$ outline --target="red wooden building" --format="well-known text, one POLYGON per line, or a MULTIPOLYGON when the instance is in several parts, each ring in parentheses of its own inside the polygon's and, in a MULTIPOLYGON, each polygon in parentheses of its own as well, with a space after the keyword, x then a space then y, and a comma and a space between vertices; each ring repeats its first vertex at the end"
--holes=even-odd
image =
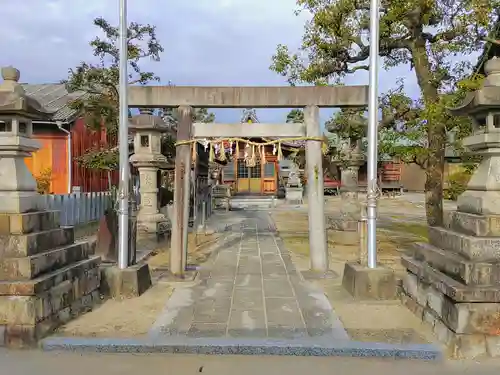
MULTIPOLYGON (((104 171, 92 170, 83 167, 75 160, 91 148, 101 145, 106 146, 108 142, 105 132, 93 132, 87 129, 79 113, 68 106, 70 102, 85 94, 81 92, 69 93, 64 84, 22 84, 26 94, 37 100, 47 110, 53 113, 50 120, 39 121, 33 120, 33 135, 41 144, 41 148, 30 157, 25 159, 27 166, 36 178, 45 175, 50 176, 50 193, 59 194, 65 194, 78 189, 83 192, 95 192, 108 190, 108 173, 104 171)), ((118 182, 118 176, 115 170, 111 175, 111 180, 114 185, 118 182)))

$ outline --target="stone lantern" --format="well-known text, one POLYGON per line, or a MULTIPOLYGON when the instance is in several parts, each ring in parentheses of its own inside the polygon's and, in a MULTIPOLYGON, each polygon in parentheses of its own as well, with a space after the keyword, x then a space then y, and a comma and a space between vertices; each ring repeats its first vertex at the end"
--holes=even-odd
POLYGON ((18 82, 20 75, 20 71, 12 67, 3 67, 1 73, 4 81, 0 86, 0 202, 2 202, 0 209, 2 213, 21 213, 43 209, 41 200, 37 191, 37 185, 36 181, 24 162, 24 158, 40 148, 40 143, 32 138, 32 118, 47 118, 49 114, 43 110, 41 105, 34 99, 25 95, 24 89, 18 82))
POLYGON ((458 211, 487 215, 500 215, 500 58, 493 58, 485 63, 485 69, 486 77, 483 87, 479 90, 468 95, 460 107, 454 108, 452 112, 459 115, 469 115, 473 123, 473 135, 463 140, 463 145, 472 153, 482 156, 482 161, 474 173, 468 184, 467 189, 458 199, 458 211))
MULTIPOLYGON (((337 155, 333 156, 331 162, 340 169, 341 179, 340 193, 343 199, 343 203, 340 209, 340 215, 327 215, 328 223, 336 242, 350 245, 354 245, 359 243, 358 225, 361 218, 361 211, 365 209, 360 205, 358 198, 359 186, 359 169, 365 162, 365 157, 361 149, 361 140, 348 138, 339 140, 337 148, 337 155)), ((354 128, 366 127, 366 122, 356 111, 348 115, 349 124, 354 128)), ((327 127, 328 131, 334 132, 334 123, 327 127)))
POLYGON ((51 113, 45 111, 37 101, 26 95, 19 81, 20 73, 16 68, 9 67, 0 69, 4 81, 0 85, 0 277, 2 289, 0 295, 0 339, 2 344, 11 347, 24 348, 36 345, 37 341, 61 325, 92 307, 100 298, 100 257, 94 256, 93 245, 86 241, 74 242, 74 227, 60 227, 59 211, 46 210, 37 191, 37 183, 23 160, 41 147, 32 137, 32 120, 49 120, 51 113))
MULTIPOLYGON (((359 189, 358 185, 359 175, 359 169, 365 162, 365 157, 361 149, 361 139, 357 139, 360 135, 356 133, 356 138, 348 138, 340 139, 337 146, 338 151, 337 155, 332 157, 332 162, 339 167, 341 174, 341 193, 344 198, 357 198, 359 189)), ((347 110, 345 113, 347 123, 345 126, 358 133, 360 129, 365 129, 367 125, 366 120, 357 110, 351 111, 347 110)), ((326 129, 334 134, 336 131, 336 123, 328 123, 326 129)))
POLYGON ((139 191, 141 199, 137 219, 138 230, 140 234, 157 234, 163 232, 170 224, 165 216, 159 212, 158 187, 158 170, 169 167, 170 163, 168 159, 161 153, 161 141, 162 133, 166 132, 169 128, 160 116, 153 115, 152 111, 144 109, 140 114, 131 118, 129 127, 134 134, 134 152, 129 161, 139 170, 139 191))
POLYGON ((410 254, 402 257, 402 263, 408 272, 403 279, 402 300, 408 307, 431 325, 438 338, 448 345, 453 356, 465 358, 483 355, 500 356, 500 349, 500 145, 500 59, 494 58, 485 63, 486 78, 482 88, 468 95, 460 106, 450 110, 454 115, 469 115, 473 122, 473 134, 463 140, 463 144, 473 155, 482 155, 482 160, 471 178, 466 190, 458 199, 457 210, 446 213, 443 227, 428 227, 428 242, 415 244, 410 254))

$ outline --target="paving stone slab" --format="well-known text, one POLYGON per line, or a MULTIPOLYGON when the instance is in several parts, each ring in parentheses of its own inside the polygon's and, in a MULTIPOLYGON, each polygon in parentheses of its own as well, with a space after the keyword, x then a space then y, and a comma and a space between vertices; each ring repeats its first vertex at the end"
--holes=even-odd
POLYGON ((270 228, 270 216, 264 212, 239 211, 233 214, 241 220, 232 226, 232 230, 212 254, 208 263, 201 268, 196 285, 176 289, 167 304, 164 311, 150 331, 150 337, 162 338, 171 337, 211 338, 215 337, 238 338, 275 338, 300 340, 311 337, 328 337, 332 339, 348 339, 347 334, 332 309, 323 292, 304 280, 296 270, 291 257, 280 238, 270 228), (203 272, 208 268, 210 272, 203 272))

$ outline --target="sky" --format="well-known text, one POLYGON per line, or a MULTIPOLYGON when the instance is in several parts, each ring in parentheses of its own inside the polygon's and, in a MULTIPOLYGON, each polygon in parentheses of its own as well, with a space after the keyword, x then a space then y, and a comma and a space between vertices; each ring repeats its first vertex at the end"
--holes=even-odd
MULTIPOLYGON (((296 4, 294 0, 128 0, 128 21, 156 25, 158 38, 165 49, 160 62, 144 62, 143 67, 156 73, 165 85, 170 81, 177 85, 247 85, 251 86, 270 85, 287 85, 284 78, 269 70, 272 56, 278 44, 286 44, 294 51, 300 44, 307 15, 295 16, 296 4)), ((93 57, 88 43, 97 35, 98 29, 91 23, 95 17, 102 17, 114 24, 118 24, 118 0, 3 0, 0 10, 1 17, 0 28, 0 66, 13 66, 21 70, 21 81, 27 83, 55 83, 67 77, 68 68, 75 67, 80 61, 92 61, 93 57)), ((406 91, 414 97, 418 92, 414 73, 406 66, 401 66, 388 72, 381 70, 379 91, 384 92, 395 86, 398 78, 404 78, 406 91)), ((257 110, 260 122, 284 122, 287 110, 257 110)), ((238 121, 242 110, 220 110, 216 112, 218 122, 238 121)), ((349 78, 346 84, 368 84, 368 74, 363 72, 349 78)), ((320 113, 324 122, 332 113, 325 110, 320 113)))

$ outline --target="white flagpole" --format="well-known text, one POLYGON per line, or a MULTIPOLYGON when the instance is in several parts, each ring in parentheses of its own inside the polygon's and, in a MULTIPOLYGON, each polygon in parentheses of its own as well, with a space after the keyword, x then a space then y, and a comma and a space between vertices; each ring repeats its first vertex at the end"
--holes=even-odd
POLYGON ((128 28, 127 21, 127 0, 119 0, 119 31, 120 35, 119 74, 119 169, 119 187, 118 234, 118 268, 123 269, 128 268, 129 258, 128 250, 129 246, 129 214, 128 209, 130 172, 129 165, 128 132, 128 76, 127 72, 128 54, 128 49, 127 32, 128 28))
POLYGON ((369 68, 369 81, 368 130, 368 154, 367 177, 368 181, 367 210, 367 240, 368 268, 377 268, 376 214, 377 208, 377 159, 378 153, 377 149, 378 143, 378 83, 379 57, 379 0, 371 0, 370 11, 370 45, 369 68))

